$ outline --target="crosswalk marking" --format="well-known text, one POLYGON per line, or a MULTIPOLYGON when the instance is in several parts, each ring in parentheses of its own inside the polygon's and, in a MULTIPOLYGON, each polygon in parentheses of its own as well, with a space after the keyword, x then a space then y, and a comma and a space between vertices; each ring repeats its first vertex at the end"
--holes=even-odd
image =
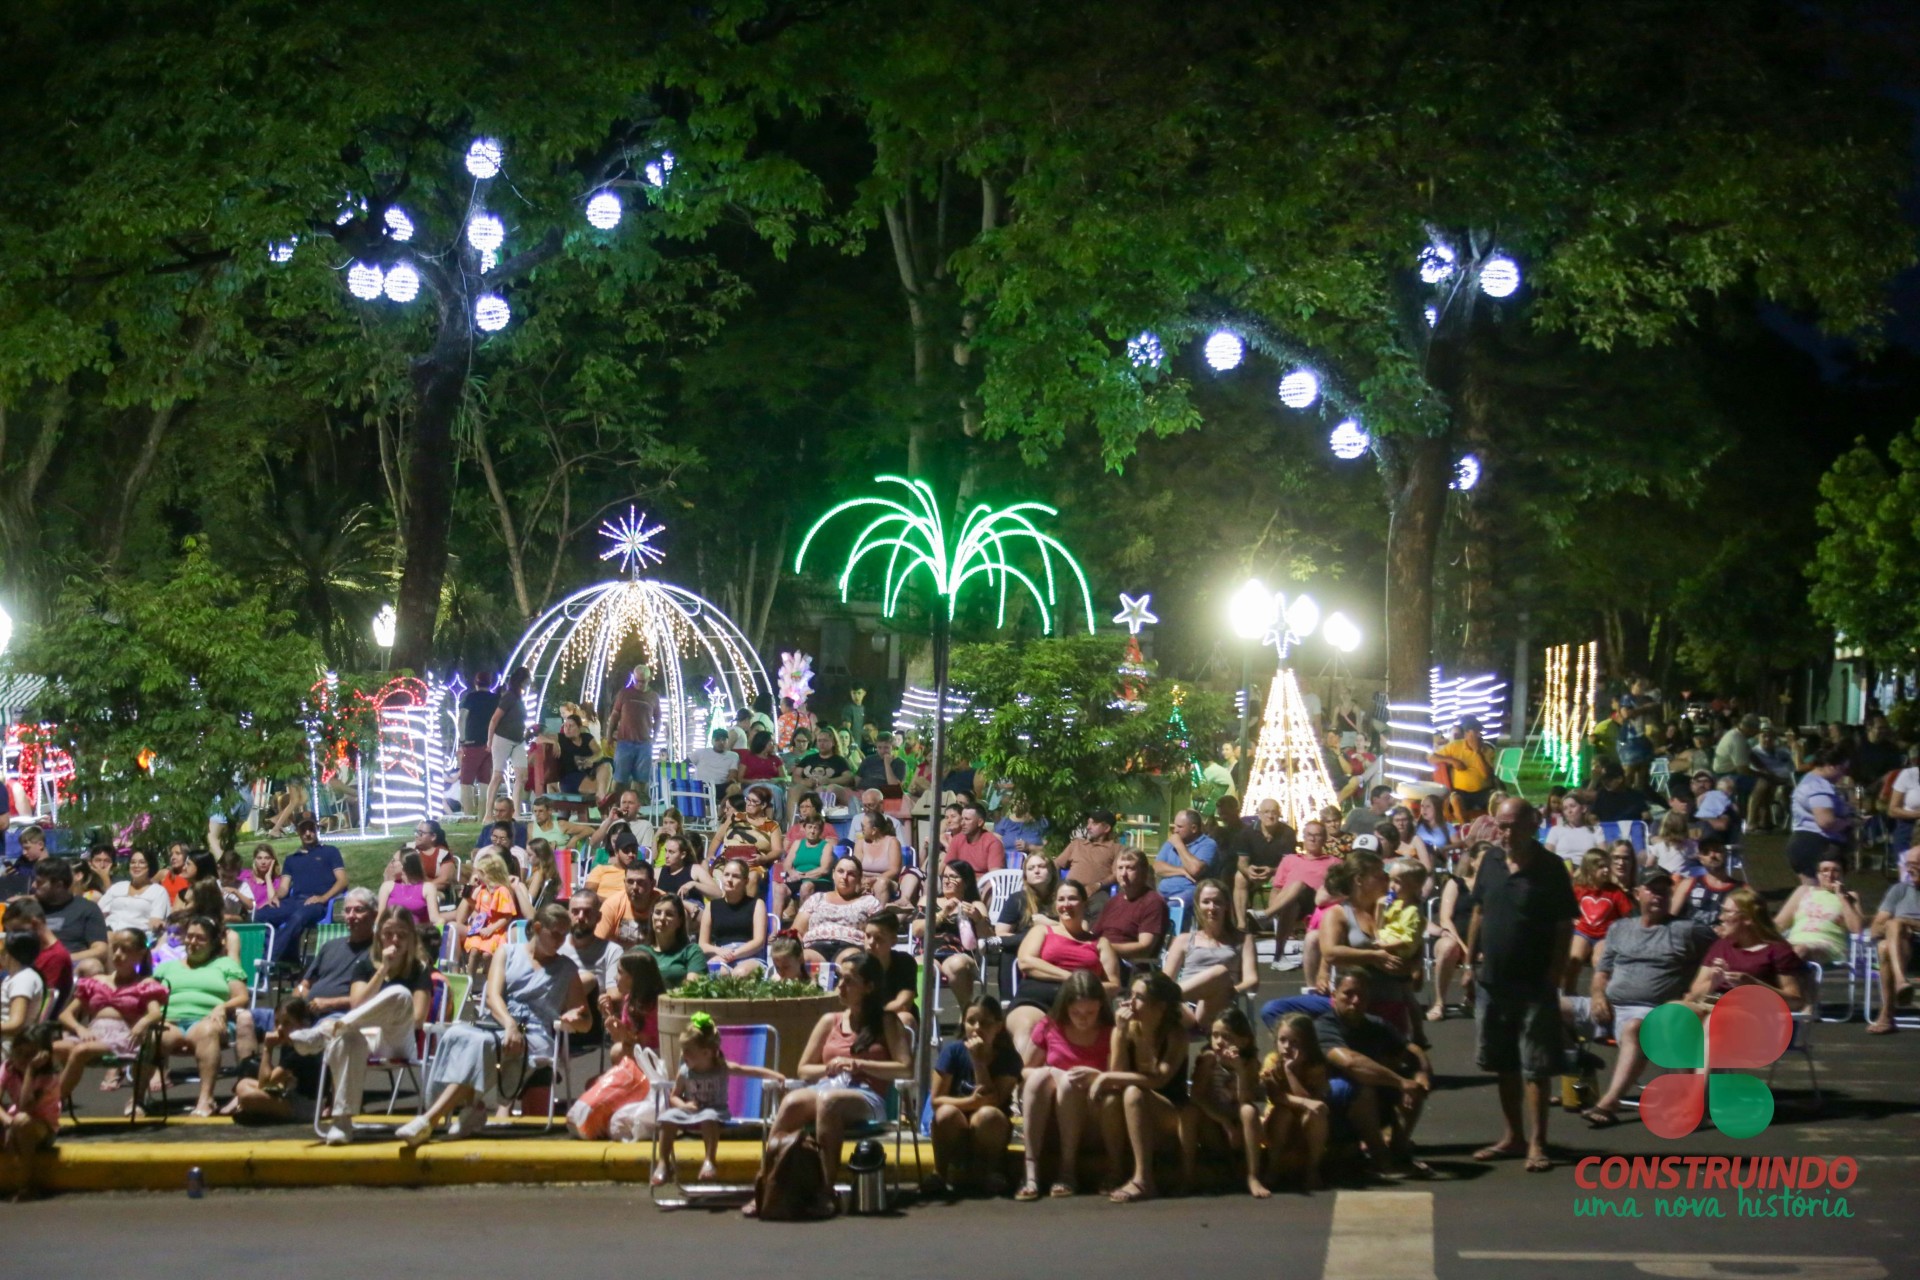
POLYGON ((1339 1192, 1335 1200, 1323 1280, 1436 1280, 1433 1233, 1433 1195, 1427 1192, 1339 1192))

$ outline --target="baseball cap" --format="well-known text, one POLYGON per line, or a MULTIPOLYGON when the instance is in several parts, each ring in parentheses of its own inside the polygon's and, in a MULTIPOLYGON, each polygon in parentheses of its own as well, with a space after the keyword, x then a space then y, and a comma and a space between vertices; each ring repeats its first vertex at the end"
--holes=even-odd
POLYGON ((1355 851, 1362 851, 1379 852, 1380 846, 1378 838, 1371 834, 1362 834, 1354 837, 1351 848, 1355 851))

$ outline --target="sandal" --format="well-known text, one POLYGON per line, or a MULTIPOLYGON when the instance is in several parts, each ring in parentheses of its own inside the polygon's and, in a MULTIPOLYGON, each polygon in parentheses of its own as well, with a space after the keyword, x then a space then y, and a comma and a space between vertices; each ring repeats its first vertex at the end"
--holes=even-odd
POLYGON ((1428 1022, 1440 1022, 1444 1020, 1446 1016, 1445 1008, 1441 1005, 1436 1005, 1427 1009, 1425 1017, 1428 1022))
POLYGON ((1593 1129, 1603 1129, 1613 1127, 1620 1123, 1620 1116, 1615 1112, 1603 1110, 1597 1107, 1589 1109, 1581 1114, 1581 1118, 1593 1129))
POLYGON ((1867 1030, 1868 1034, 1875 1035, 1891 1034, 1898 1030, 1897 1025, 1891 1022, 1881 1023, 1877 1022, 1868 1026, 1867 1030))
POLYGON ((1131 1180, 1109 1194, 1110 1203, 1120 1204, 1135 1203, 1151 1198, 1151 1193, 1134 1181, 1131 1180))
POLYGON ((1015 1201, 1023 1203, 1037 1201, 1041 1194, 1038 1186, 1035 1182, 1029 1181, 1021 1186, 1014 1196, 1015 1201))
POLYGON ((1071 1198, 1078 1194, 1072 1185, 1062 1182, 1056 1181, 1051 1186, 1048 1193, 1049 1197, 1057 1199, 1071 1198))
POLYGON ((1486 1162, 1517 1158, 1524 1154, 1524 1148, 1499 1144, 1493 1144, 1474 1152, 1472 1157, 1475 1161, 1486 1162))
POLYGON ((1539 1156, 1529 1156, 1525 1163, 1524 1168, 1526 1173, 1542 1173, 1551 1171, 1554 1166, 1552 1161, 1549 1157, 1543 1155, 1539 1156))

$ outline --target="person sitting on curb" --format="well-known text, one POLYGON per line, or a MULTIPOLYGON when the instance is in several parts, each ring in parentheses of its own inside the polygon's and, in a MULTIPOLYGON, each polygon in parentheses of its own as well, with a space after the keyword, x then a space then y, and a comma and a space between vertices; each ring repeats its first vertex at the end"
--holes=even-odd
POLYGON ((935 1062, 932 1088, 934 1175, 922 1183, 922 1194, 940 1194, 950 1187, 973 1185, 989 1196, 1002 1195, 1006 1186, 1004 1167, 1011 1130, 1012 1102, 1021 1085, 1022 1065, 1008 1034, 1000 1004, 993 996, 982 995, 966 1005, 961 1038, 945 1041, 935 1062))
POLYGON ((1430 1179, 1433 1170, 1412 1155, 1412 1135, 1432 1086, 1431 1066, 1425 1051, 1384 1020, 1367 1011, 1373 978, 1364 969, 1343 970, 1334 986, 1330 1011, 1315 1018, 1314 1030, 1331 1069, 1329 1104, 1337 1128, 1343 1122, 1357 1135, 1378 1173, 1430 1179))

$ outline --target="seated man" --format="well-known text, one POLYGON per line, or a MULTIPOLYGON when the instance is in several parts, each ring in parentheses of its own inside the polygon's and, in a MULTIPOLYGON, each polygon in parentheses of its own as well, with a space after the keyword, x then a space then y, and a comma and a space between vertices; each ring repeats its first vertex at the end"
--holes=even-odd
POLYGON ((1108 892, 1117 883, 1115 867, 1123 846, 1112 836, 1117 817, 1109 810, 1098 809, 1087 812, 1085 823, 1085 835, 1071 840, 1055 861, 1055 868, 1065 878, 1074 880, 1089 892, 1088 921, 1096 920, 1108 901, 1108 892))
POLYGON ((1879 1012, 1868 1030, 1874 1034, 1885 1034, 1895 1030, 1894 1016, 1897 1003, 1911 985, 1910 975, 1916 963, 1916 943, 1920 941, 1920 847, 1905 850, 1901 857, 1901 879, 1887 890, 1869 927, 1878 952, 1879 1012))
POLYGON ((1637 1081, 1647 1062, 1639 1044, 1639 1025, 1655 1006, 1683 999, 1698 968, 1700 958, 1714 938, 1713 931, 1695 920, 1675 920, 1670 909, 1674 888, 1673 876, 1656 869, 1634 890, 1640 915, 1612 923, 1597 959, 1590 996, 1562 998, 1563 1013, 1578 1031, 1597 1039, 1609 1028, 1619 1044, 1619 1055, 1607 1091, 1582 1117, 1595 1129, 1617 1124, 1620 1103, 1637 1081))
POLYGON ((602 917, 601 897, 591 889, 582 888, 575 891, 569 901, 569 934, 559 953, 576 963, 586 993, 588 1006, 592 1012, 593 1024, 590 1031, 571 1040, 573 1049, 598 1048, 604 1024, 598 1004, 602 995, 617 993, 618 964, 625 950, 619 943, 600 937, 597 931, 602 917))
POLYGON ((1256 927, 1272 926, 1280 949, 1279 967, 1284 971, 1301 967, 1302 956, 1286 954, 1286 944, 1296 926, 1309 914, 1331 868, 1340 864, 1341 858, 1327 847, 1327 825, 1318 818, 1302 824, 1300 851, 1284 856, 1274 868, 1269 912, 1251 917, 1250 923, 1256 927))
MULTIPOLYGON (((641 815, 641 802, 639 792, 629 787, 617 797, 613 811, 607 814, 590 838, 589 847, 614 849, 612 841, 625 830, 641 850, 653 850, 656 840, 656 832, 652 823, 641 815)), ((610 896, 608 890, 595 886, 603 898, 610 896)))
POLYGON ((582 887, 592 890, 605 902, 620 895, 624 890, 627 871, 637 863, 650 863, 639 844, 628 831, 623 830, 616 833, 611 848, 611 856, 607 862, 592 869, 583 879, 582 887))
POLYGON ((1604 761, 1599 763, 1600 785, 1593 793, 1590 812, 1595 821, 1604 823, 1647 820, 1652 803, 1643 792, 1628 787, 1624 770, 1614 761, 1604 761))
POLYGON ((1379 1172, 1431 1178, 1433 1170, 1412 1155, 1411 1135, 1432 1086, 1431 1066, 1424 1049, 1406 1040, 1384 1020, 1367 1012, 1369 977, 1363 969, 1346 969, 1334 987, 1329 1011, 1314 1018, 1315 1029, 1330 1069, 1329 1102, 1337 1132, 1343 1122, 1355 1133, 1379 1172))
POLYGON ((326 918, 332 900, 346 892, 349 878, 338 848, 320 842, 317 825, 310 819, 302 819, 297 825, 301 847, 288 856, 281 869, 289 886, 282 902, 255 910, 254 922, 274 925, 272 962, 283 963, 298 955, 301 940, 306 931, 326 918))
POLYGON ((1224 883, 1230 883, 1230 877, 1219 876, 1215 861, 1222 856, 1216 841, 1204 832, 1203 821, 1196 810, 1184 809, 1175 815, 1169 837, 1160 849, 1152 868, 1159 892, 1170 903, 1181 902, 1188 927, 1191 927, 1193 899, 1198 881, 1207 878, 1222 878, 1224 883))
MULTIPOLYGON (((360 960, 369 954, 374 940, 377 910, 375 893, 363 887, 357 887, 344 894, 339 916, 348 929, 346 936, 333 939, 318 949, 292 993, 296 997, 306 1000, 317 1021, 345 1013, 351 1006, 352 975, 360 960)), ((313 1039, 311 1047, 300 1037, 294 1037, 293 1044, 312 1053, 325 1046, 322 1040, 313 1039)))
POLYGON ((486 850, 492 843, 492 825, 501 822, 510 823, 513 829, 511 845, 524 847, 528 838, 526 824, 516 821, 513 799, 506 796, 498 796, 493 800, 489 817, 477 831, 473 853, 477 854, 486 850))
POLYGON ((614 896, 602 899, 599 920, 594 929, 596 936, 604 940, 617 941, 623 948, 652 943, 652 907, 665 896, 656 889, 653 866, 643 859, 631 861, 624 869, 621 886, 614 896))
POLYGON ((1149 885, 1144 856, 1140 850, 1122 847, 1113 862, 1116 890, 1091 926, 1095 939, 1105 939, 1123 964, 1152 964, 1169 930, 1169 911, 1164 897, 1149 885))

